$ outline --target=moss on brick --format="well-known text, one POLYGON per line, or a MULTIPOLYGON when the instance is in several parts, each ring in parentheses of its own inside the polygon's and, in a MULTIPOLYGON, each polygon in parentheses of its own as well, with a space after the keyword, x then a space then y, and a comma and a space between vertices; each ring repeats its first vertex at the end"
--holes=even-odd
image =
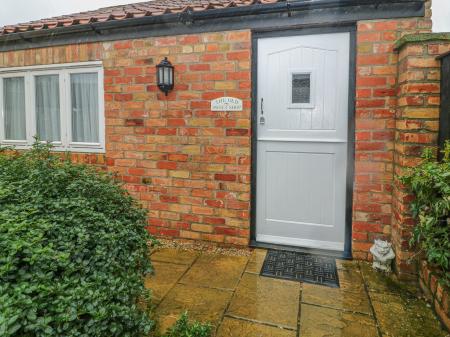
POLYGON ((450 33, 423 33, 419 34, 414 34, 406 35, 401 38, 395 43, 394 47, 395 51, 400 49, 405 45, 411 43, 421 43, 430 42, 449 41, 450 43, 450 33))

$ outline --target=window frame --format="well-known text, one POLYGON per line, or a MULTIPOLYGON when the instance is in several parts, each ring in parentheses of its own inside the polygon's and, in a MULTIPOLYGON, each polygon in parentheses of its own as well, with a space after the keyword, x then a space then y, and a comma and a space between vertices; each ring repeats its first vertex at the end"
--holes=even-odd
MULTIPOLYGON (((29 82, 30 80, 30 95, 25 95, 30 97, 31 104, 30 107, 30 117, 27 113, 27 119, 29 118, 31 122, 32 126, 34 126, 31 133, 31 140, 33 140, 33 136, 37 134, 36 96, 36 82, 35 78, 38 76, 57 75, 59 81, 58 85, 59 89, 60 126, 60 141, 55 141, 51 142, 54 147, 64 147, 66 135, 65 136, 64 127, 65 123, 64 122, 65 117, 63 111, 64 109, 63 98, 65 86, 61 76, 60 72, 53 70, 40 70, 31 72, 29 82)), ((27 86, 24 91, 27 92, 27 86)))
POLYGON ((105 113, 104 90, 104 73, 102 61, 93 61, 91 62, 70 63, 47 65, 7 68, 0 69, 0 145, 14 146, 20 149, 25 149, 30 148, 34 141, 33 137, 37 134, 36 113, 36 92, 35 77, 42 75, 59 75, 60 111, 60 135, 61 140, 58 142, 52 142, 55 151, 89 152, 100 153, 105 153, 105 113), (81 73, 96 73, 98 81, 98 112, 99 142, 94 143, 90 142, 75 142, 71 141, 72 126, 71 123, 71 90, 70 75, 81 73), (4 123, 5 114, 4 107, 4 95, 3 88, 4 78, 10 78, 13 77, 23 77, 25 82, 26 140, 5 140, 4 123))
POLYGON ((24 78, 24 88, 26 93, 27 82, 26 73, 24 72, 19 72, 4 74, 0 73, 0 144, 10 145, 20 147, 27 146, 29 141, 29 137, 30 123, 27 112, 29 108, 29 97, 25 94, 25 130, 26 140, 7 140, 5 133, 5 122, 4 99, 4 78, 24 78))

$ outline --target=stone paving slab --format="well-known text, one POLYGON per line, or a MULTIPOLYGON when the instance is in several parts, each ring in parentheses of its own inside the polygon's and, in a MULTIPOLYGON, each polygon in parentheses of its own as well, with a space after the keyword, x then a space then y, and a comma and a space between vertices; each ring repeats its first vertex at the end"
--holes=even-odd
POLYGON ((289 281, 263 277, 255 274, 245 273, 241 280, 229 307, 227 314, 247 319, 266 323, 274 325, 296 329, 297 323, 299 305, 300 283, 289 281))
POLYGON ((367 293, 363 289, 359 292, 351 292, 336 288, 329 288, 318 285, 308 284, 303 284, 302 299, 302 303, 312 304, 330 308, 343 310, 371 315, 371 309, 367 293))
POLYGON ((448 335, 441 328, 431 310, 427 307, 425 302, 416 298, 410 298, 393 294, 389 294, 371 293, 370 295, 377 319, 379 323, 381 332, 384 337, 409 336, 440 337, 444 337, 448 335))
POLYGON ((349 268, 343 269, 338 269, 338 274, 340 286, 340 289, 345 291, 359 293, 364 292, 365 290, 364 280, 361 271, 357 268, 353 267, 353 269, 349 268))
POLYGON ((188 269, 190 265, 182 265, 152 261, 153 265, 156 271, 155 274, 146 278, 145 283, 146 287, 152 291, 152 300, 154 304, 158 304, 167 293, 172 289, 182 276, 188 269))
POLYGON ((181 280, 180 283, 189 284, 214 288, 227 289, 231 290, 235 289, 241 277, 247 263, 248 259, 247 257, 235 256, 213 255, 201 255, 195 263, 181 280))
POLYGON ((272 337, 296 337, 296 330, 288 330, 277 327, 255 323, 253 322, 225 317, 218 331, 217 336, 220 337, 241 337, 245 336, 272 337))
POLYGON ((264 277, 259 275, 266 253, 263 249, 255 249, 250 256, 234 256, 179 249, 163 248, 150 255, 155 268, 155 274, 146 279, 146 286, 154 292, 155 316, 159 321, 162 332, 174 323, 182 312, 188 311, 191 319, 212 323, 215 328, 214 335, 220 337, 276 337, 450 337, 442 328, 431 309, 423 300, 417 297, 418 291, 416 287, 403 284, 390 277, 373 271, 368 263, 337 260, 341 289, 264 277))
POLYGON ((365 262, 360 262, 359 265, 361 271, 366 285, 369 292, 387 293, 391 293, 395 294, 404 293, 419 294, 419 288, 413 285, 400 282, 395 279, 395 276, 389 277, 382 273, 378 273, 374 271, 369 263, 365 262))
POLYGON ((378 337, 378 334, 375 320, 369 316, 351 313, 322 307, 313 305, 302 304, 301 308, 300 331, 300 336, 305 337, 328 337, 332 336, 347 337, 378 337))
POLYGON ((259 274, 263 265, 264 262, 267 254, 267 250, 259 249, 255 249, 252 254, 249 260, 246 270, 246 272, 259 274))
POLYGON ((151 260, 154 261, 173 263, 178 264, 190 265, 199 257, 199 252, 195 251, 178 249, 158 249, 151 254, 151 260))
POLYGON ((337 259, 336 262, 336 266, 338 270, 354 270, 354 261, 349 260, 345 260, 337 259))
POLYGON ((181 284, 177 284, 162 301, 155 311, 157 316, 161 331, 165 331, 170 326, 174 324, 176 320, 183 312, 188 311, 190 319, 197 320, 203 322, 208 322, 218 328, 226 308, 229 303, 232 296, 232 292, 228 291, 181 284))

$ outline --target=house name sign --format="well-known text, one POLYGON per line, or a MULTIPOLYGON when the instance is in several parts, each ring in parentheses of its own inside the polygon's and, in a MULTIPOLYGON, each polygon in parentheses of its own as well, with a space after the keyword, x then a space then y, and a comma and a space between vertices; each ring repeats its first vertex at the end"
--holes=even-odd
POLYGON ((211 101, 211 110, 214 111, 242 111, 243 109, 243 104, 242 100, 237 98, 231 97, 221 97, 211 101))

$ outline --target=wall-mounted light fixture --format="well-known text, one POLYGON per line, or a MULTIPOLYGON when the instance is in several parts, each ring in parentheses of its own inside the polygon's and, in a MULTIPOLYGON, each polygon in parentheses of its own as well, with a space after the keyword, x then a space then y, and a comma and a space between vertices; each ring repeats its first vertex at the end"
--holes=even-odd
POLYGON ((167 96, 169 91, 173 89, 174 85, 174 68, 170 61, 169 62, 166 56, 156 67, 157 69, 157 84, 160 90, 165 93, 166 97, 167 96))

